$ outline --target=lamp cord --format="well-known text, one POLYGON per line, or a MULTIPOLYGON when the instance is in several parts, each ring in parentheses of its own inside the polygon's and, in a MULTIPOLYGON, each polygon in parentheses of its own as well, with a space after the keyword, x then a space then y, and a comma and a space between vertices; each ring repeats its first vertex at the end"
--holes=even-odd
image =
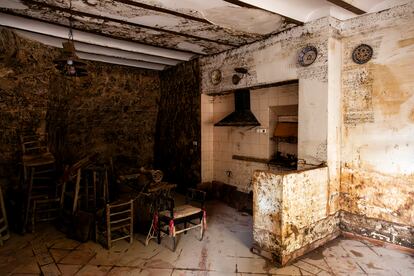
POLYGON ((69 35, 69 40, 73 41, 73 33, 72 29, 73 25, 72 20, 72 0, 70 0, 69 3, 69 10, 70 14, 69 19, 69 32, 68 37, 69 35))

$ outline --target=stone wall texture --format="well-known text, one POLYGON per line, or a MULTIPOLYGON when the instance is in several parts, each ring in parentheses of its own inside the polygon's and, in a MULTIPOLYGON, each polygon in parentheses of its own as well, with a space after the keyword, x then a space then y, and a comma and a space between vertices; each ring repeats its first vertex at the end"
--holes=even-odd
POLYGON ((94 62, 87 62, 88 76, 80 78, 64 78, 54 67, 53 60, 59 56, 61 50, 20 38, 8 29, 0 29, 0 178, 7 179, 16 174, 19 157, 19 135, 26 129, 34 130, 38 132, 48 131, 52 151, 60 162, 72 163, 88 153, 97 152, 101 158, 106 160, 110 157, 114 157, 114 161, 133 167, 144 166, 152 166, 154 158, 153 154, 155 131, 160 93, 160 80, 157 72, 94 62))
POLYGON ((161 92, 156 132, 155 155, 155 163, 156 167, 164 171, 166 180, 170 181, 177 184, 180 190, 190 187, 195 187, 201 180, 201 101, 199 85, 199 68, 198 61, 195 60, 190 62, 184 63, 165 71, 161 72, 161 92))

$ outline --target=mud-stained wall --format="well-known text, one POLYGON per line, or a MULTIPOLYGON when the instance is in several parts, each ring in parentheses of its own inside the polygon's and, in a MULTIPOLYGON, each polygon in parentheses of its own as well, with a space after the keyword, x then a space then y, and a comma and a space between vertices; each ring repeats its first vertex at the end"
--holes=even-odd
POLYGON ((339 229, 339 217, 338 213, 329 217, 328 200, 328 167, 321 168, 289 173, 277 173, 266 171, 256 171, 253 175, 253 227, 254 241, 263 248, 273 253, 278 258, 278 262, 284 264, 290 260, 302 254, 307 250, 311 249, 313 243, 319 240, 336 237, 339 229), (298 253, 302 248, 303 252, 298 253))
POLYGON ((414 19, 414 2, 407 5, 380 13, 366 16, 344 23, 343 39, 342 80, 343 114, 341 158, 342 162, 341 183, 341 207, 347 214, 342 224, 344 230, 351 230, 367 236, 414 247, 414 145, 413 141, 414 127, 414 19), (374 51, 373 59, 363 65, 355 64, 351 58, 352 50, 361 42, 370 45, 374 51), (389 227, 390 223, 395 223, 397 227, 389 227))
POLYGON ((169 181, 177 184, 179 189, 184 189, 189 187, 193 187, 201 181, 201 98, 199 86, 199 67, 197 59, 193 61, 181 64, 175 67, 161 73, 161 93, 157 123, 155 151, 156 167, 162 170, 165 174, 165 178, 169 181))
MULTIPOLYGON (((302 167, 318 165, 327 161, 327 121, 328 115, 327 111, 328 79, 328 42, 329 38, 338 26, 338 22, 331 18, 324 18, 290 30, 264 40, 216 55, 200 59, 201 73, 201 88, 203 93, 208 95, 232 91, 236 89, 264 85, 268 85, 299 79, 299 86, 298 90, 299 100, 298 158, 302 167), (302 67, 298 61, 298 56, 301 50, 308 45, 316 46, 318 52, 318 56, 313 64, 307 67, 302 67), (248 72, 236 86, 232 82, 232 77, 237 67, 247 68, 248 72), (218 84, 214 84, 211 80, 211 73, 218 68, 222 74, 222 81, 218 84)), ((206 181, 212 177, 211 168, 215 169, 215 156, 219 155, 214 144, 214 139, 203 139, 203 147, 207 151, 213 148, 213 153, 205 154, 207 163, 206 170, 206 181), (212 160, 207 160, 207 156, 212 160)), ((209 137, 209 132, 216 132, 212 126, 217 118, 209 119, 204 118, 210 115, 208 111, 203 118, 203 131, 209 137)), ((267 134, 261 135, 261 139, 270 139, 269 134, 273 132, 268 130, 267 134)), ((226 160, 237 165, 234 160, 226 160)))
POLYGON ((149 71, 92 62, 88 62, 88 76, 83 78, 64 78, 54 68, 53 60, 60 55, 59 49, 48 47, 41 44, 20 38, 9 30, 1 29, 0 40, 0 177, 8 178, 14 173, 9 168, 17 168, 19 146, 19 135, 23 129, 33 129, 39 132, 48 131, 53 153, 54 152, 59 161, 70 163, 88 153, 98 152, 102 158, 114 157, 114 162, 128 160, 130 166, 152 165, 155 128, 157 117, 159 93, 159 75, 149 71))

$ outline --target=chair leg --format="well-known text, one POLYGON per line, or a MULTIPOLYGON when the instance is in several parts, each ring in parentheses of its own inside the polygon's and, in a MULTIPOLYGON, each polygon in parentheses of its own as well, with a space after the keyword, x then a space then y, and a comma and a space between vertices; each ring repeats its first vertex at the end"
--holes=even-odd
POLYGON ((157 235, 157 241, 159 245, 161 242, 161 229, 160 231, 161 227, 161 224, 159 220, 158 220, 157 235))
POLYGON ((203 218, 201 218, 200 221, 200 241, 204 240, 203 239, 204 233, 204 225, 203 218))
POLYGON ((36 201, 34 201, 33 204, 33 206, 31 218, 31 233, 34 233, 35 231, 36 210, 36 201))
MULTIPOLYGON (((187 222, 184 222, 184 229, 187 229, 187 222)), ((184 234, 187 234, 187 231, 184 231, 184 234)))
POLYGON ((201 223, 200 232, 200 241, 204 240, 203 239, 204 233, 204 225, 205 224, 201 223))
POLYGON ((111 247, 112 235, 111 231, 110 218, 110 209, 109 204, 107 204, 106 209, 106 228, 107 226, 106 232, 107 238, 106 236, 107 242, 107 246, 109 250, 111 247))
POLYGON ((173 252, 177 251, 176 250, 176 248, 177 240, 175 235, 173 238, 173 252))
POLYGON ((134 213, 133 211, 134 209, 133 204, 133 200, 131 200, 130 203, 130 216, 131 214, 130 227, 129 231, 130 233, 130 243, 134 242, 133 241, 133 227, 134 221, 133 217, 134 213))

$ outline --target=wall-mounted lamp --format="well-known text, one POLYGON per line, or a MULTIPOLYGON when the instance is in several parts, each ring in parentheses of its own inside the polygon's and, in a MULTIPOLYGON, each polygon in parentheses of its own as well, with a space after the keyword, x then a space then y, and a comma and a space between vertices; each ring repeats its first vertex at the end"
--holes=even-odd
POLYGON ((240 67, 233 68, 237 74, 234 74, 232 77, 232 83, 235 85, 237 85, 243 77, 247 74, 248 74, 248 70, 246 68, 240 67))

